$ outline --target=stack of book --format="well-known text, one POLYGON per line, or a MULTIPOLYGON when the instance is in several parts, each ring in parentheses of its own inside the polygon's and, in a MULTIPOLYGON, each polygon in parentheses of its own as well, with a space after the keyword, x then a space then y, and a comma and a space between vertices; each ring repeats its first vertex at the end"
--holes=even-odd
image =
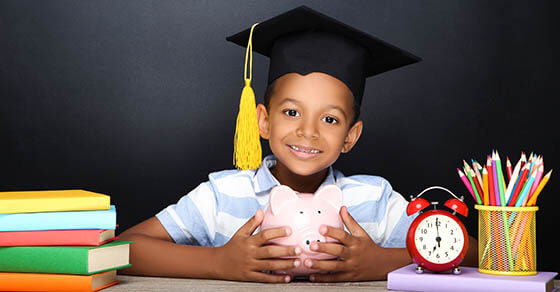
POLYGON ((110 196, 82 190, 61 190, 52 191, 0 192, 0 291, 96 291, 117 284, 116 270, 129 267, 129 253, 130 241, 120 241, 115 237, 116 219, 116 210, 114 205, 110 205, 110 196))

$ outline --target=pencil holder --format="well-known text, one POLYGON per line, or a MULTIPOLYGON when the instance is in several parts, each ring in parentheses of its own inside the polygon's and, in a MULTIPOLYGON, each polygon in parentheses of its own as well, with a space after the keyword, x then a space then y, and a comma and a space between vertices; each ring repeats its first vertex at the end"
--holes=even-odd
POLYGON ((479 234, 478 246, 479 254, 478 258, 479 264, 479 272, 500 275, 533 275, 537 273, 536 264, 536 216, 537 206, 525 207, 505 207, 474 205, 478 212, 479 234))

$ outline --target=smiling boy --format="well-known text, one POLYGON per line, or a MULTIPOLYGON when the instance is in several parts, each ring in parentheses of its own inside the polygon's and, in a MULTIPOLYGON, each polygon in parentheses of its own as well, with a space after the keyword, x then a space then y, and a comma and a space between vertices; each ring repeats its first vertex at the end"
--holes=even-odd
MULTIPOLYGON (((331 167, 341 154, 349 152, 362 134, 363 124, 359 119, 359 110, 366 78, 393 69, 419 61, 417 57, 401 50, 306 7, 302 6, 266 21, 251 29, 232 36, 228 40, 270 57, 269 80, 263 104, 258 105, 251 115, 256 115, 255 128, 262 139, 268 140, 273 155, 268 155, 255 169, 218 171, 210 174, 208 180, 156 215, 123 232, 119 238, 134 241, 131 247, 131 267, 124 273, 159 276, 222 279, 267 282, 290 282, 290 276, 269 274, 263 271, 283 270, 304 265, 326 273, 310 275, 311 281, 355 281, 385 279, 388 272, 412 262, 405 248, 406 232, 414 217, 405 214, 407 202, 384 178, 368 175, 355 175, 347 177, 331 167), (293 258, 279 258, 298 255, 301 251, 298 247, 267 245, 266 241, 291 234, 290 228, 282 227, 255 232, 263 219, 263 210, 266 206, 271 189, 280 184, 288 186, 298 192, 314 193, 321 185, 336 184, 343 192, 343 206, 339 212, 347 231, 323 226, 319 229, 322 235, 337 239, 340 243, 313 243, 310 248, 336 256, 335 260, 307 260, 303 263, 293 258)), ((476 240, 471 238, 466 263, 476 264, 476 240)))
POLYGON ((257 108, 260 137, 269 140, 270 148, 278 162, 271 172, 277 180, 300 192, 314 193, 327 175, 328 169, 338 158, 341 152, 346 153, 354 146, 362 132, 362 121, 354 121, 353 98, 351 93, 341 81, 325 73, 314 72, 304 76, 297 73, 289 73, 276 80, 271 86, 269 96, 275 97, 265 101, 267 105, 259 104, 257 108))

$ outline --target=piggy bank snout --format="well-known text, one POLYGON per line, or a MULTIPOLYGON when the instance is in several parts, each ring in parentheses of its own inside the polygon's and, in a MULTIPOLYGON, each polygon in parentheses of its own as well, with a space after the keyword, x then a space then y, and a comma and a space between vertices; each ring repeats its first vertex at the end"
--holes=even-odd
POLYGON ((304 252, 309 253, 317 253, 311 249, 311 244, 314 242, 326 242, 326 238, 318 233, 310 232, 308 233, 304 233, 301 237, 299 241, 299 245, 303 250, 304 252))

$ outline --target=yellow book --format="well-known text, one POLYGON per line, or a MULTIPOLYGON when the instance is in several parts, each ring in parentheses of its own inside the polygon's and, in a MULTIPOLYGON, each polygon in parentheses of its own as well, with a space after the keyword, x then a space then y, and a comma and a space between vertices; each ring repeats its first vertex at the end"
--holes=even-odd
POLYGON ((65 211, 105 210, 110 210, 110 196, 83 190, 50 190, 46 191, 27 191, 5 192, 0 192, 0 214, 19 213, 50 212, 65 211))

